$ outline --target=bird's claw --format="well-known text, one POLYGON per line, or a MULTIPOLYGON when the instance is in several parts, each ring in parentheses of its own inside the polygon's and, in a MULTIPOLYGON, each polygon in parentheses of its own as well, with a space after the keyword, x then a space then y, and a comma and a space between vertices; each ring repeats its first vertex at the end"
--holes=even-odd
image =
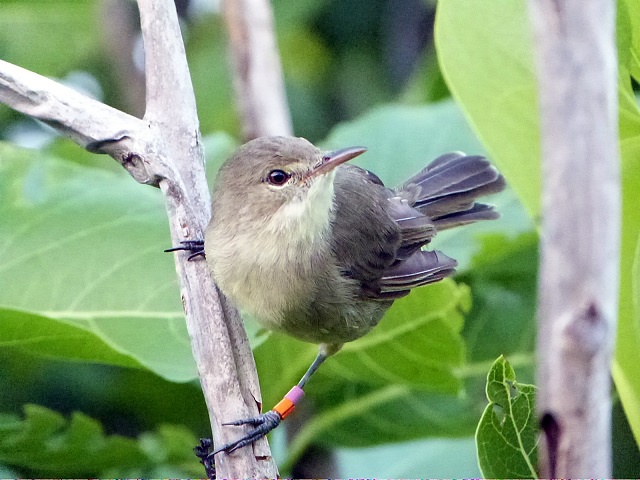
POLYGON ((272 410, 256 417, 223 423, 223 425, 231 425, 235 426, 250 425, 254 427, 242 437, 235 441, 222 446, 210 453, 207 458, 212 458, 219 452, 224 451, 229 454, 239 448, 250 444, 261 438, 274 429, 281 423, 281 416, 275 411, 272 410))
POLYGON ((189 252, 190 254, 187 260, 190 261, 199 256, 205 256, 204 247, 204 240, 186 240, 180 242, 180 246, 174 247, 164 250, 164 252, 185 251, 189 252))
POLYGON ((208 438, 201 438, 199 444, 194 448, 194 452, 196 456, 200 459, 200 463, 204 466, 207 477, 211 480, 215 480, 216 478, 215 463, 214 465, 213 457, 210 457, 210 449, 213 444, 212 440, 208 438))

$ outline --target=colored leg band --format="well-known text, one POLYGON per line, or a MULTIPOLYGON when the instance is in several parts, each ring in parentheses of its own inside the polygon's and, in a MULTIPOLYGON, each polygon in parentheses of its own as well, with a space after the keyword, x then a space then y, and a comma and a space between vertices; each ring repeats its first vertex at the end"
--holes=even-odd
POLYGON ((286 418, 294 409, 296 404, 304 395, 304 391, 299 386, 294 386, 285 396, 272 410, 276 412, 280 415, 281 419, 286 418))

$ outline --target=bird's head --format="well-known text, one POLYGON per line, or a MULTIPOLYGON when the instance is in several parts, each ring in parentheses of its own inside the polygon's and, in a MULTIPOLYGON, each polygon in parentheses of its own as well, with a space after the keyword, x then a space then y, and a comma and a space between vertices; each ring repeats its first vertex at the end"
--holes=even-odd
POLYGON ((214 187, 214 215, 220 212, 237 214, 237 220, 262 218, 266 222, 273 221, 275 226, 280 222, 284 223, 301 221, 312 227, 317 223, 325 222, 332 205, 334 192, 333 182, 335 177, 336 167, 367 151, 362 147, 352 147, 329 152, 323 152, 305 139, 292 137, 260 137, 245 144, 220 168, 214 187))

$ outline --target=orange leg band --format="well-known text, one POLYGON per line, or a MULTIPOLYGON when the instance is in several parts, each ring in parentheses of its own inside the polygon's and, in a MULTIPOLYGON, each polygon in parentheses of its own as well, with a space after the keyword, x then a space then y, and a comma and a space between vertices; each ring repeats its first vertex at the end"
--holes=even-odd
POLYGON ((278 404, 273 407, 273 410, 277 412, 280 416, 282 420, 285 418, 295 409, 295 405, 292 401, 287 398, 283 398, 278 404))

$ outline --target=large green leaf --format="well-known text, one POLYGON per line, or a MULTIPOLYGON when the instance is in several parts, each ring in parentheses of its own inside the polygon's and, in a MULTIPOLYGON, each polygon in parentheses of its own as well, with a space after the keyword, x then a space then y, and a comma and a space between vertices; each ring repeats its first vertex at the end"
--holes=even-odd
POLYGON ((391 444, 363 449, 339 449, 336 453, 340 470, 338 477, 343 478, 480 478, 481 474, 475 458, 475 445, 472 438, 438 438, 391 444))
POLYGON ((534 218, 539 211, 540 174, 539 167, 540 153, 536 88, 528 22, 524 0, 497 0, 489 2, 481 0, 445 0, 438 3, 435 38, 441 67, 450 89, 463 108, 486 148, 534 218))
POLYGON ((621 142, 622 155, 625 160, 623 164, 623 221, 620 288, 620 304, 615 359, 612 371, 614 380, 625 411, 637 442, 640 444, 640 369, 638 369, 638 352, 640 352, 640 290, 640 210, 638 206, 638 192, 640 192, 640 136, 621 142))
POLYGON ((19 311, 0 308, 0 348, 10 347, 20 349, 33 355, 71 360, 94 362, 140 368, 140 364, 131 357, 120 353, 112 348, 97 335, 90 330, 61 320, 19 311))
MULTIPOLYGON (((172 381, 187 381, 197 378, 178 292, 172 256, 163 253, 169 242, 166 216, 160 191, 137 184, 122 171, 114 172, 77 165, 41 154, 0 144, 0 276, 4 279, 0 297, 0 346, 20 348, 33 354, 67 360, 78 360, 149 369, 172 381)), ((235 142, 226 134, 217 134, 203 138, 208 150, 208 168, 213 172, 235 147, 235 142)), ((109 158, 103 157, 102 162, 112 162, 109 158)))
POLYGON ((25 329, 19 335, 22 348, 31 343, 32 352, 36 350, 33 342, 42 342, 42 353, 60 358, 129 365, 142 365, 169 379, 182 382, 195 378, 195 370, 179 298, 172 258, 162 252, 169 238, 160 192, 137 184, 125 174, 83 167, 4 145, 0 148, 0 271, 3 281, 0 297, 4 315, 11 316, 11 310, 19 310, 11 320, 3 323, 0 334, 17 336, 9 330, 19 322, 25 329), (68 335, 69 343, 63 348, 59 330, 72 331, 74 326, 78 335, 68 335), (56 346, 44 346, 48 340, 54 341, 56 346), (28 328, 28 321, 33 321, 34 329, 28 328))
POLYGON ((636 81, 640 81, 640 1, 636 0, 620 0, 619 5, 619 10, 624 10, 629 22, 629 54, 628 59, 629 71, 636 81))
POLYGON ((514 370, 502 355, 495 362, 488 374, 486 388, 486 392, 489 402, 478 425, 476 440, 480 467, 485 478, 538 478, 535 470, 537 463, 537 423, 534 406, 536 390, 535 386, 517 382, 514 370))
MULTIPOLYGON (((441 66, 450 89, 461 105, 488 151, 500 167, 526 207, 535 218, 539 212, 540 180, 539 160, 540 156, 537 90, 528 18, 525 0, 498 0, 490 2, 479 0, 446 0, 439 2, 436 29, 436 42, 441 66)), ((633 98, 628 70, 638 63, 637 53, 640 35, 640 24, 632 13, 640 10, 638 0, 625 0, 619 3, 618 28, 618 40, 620 75, 620 132, 625 136, 640 130, 640 114, 633 98)))
POLYGON ((538 257, 538 239, 536 233, 529 233, 512 240, 498 234, 484 237, 481 251, 474 257, 473 268, 461 275, 460 280, 470 284, 473 295, 473 307, 463 332, 470 361, 479 362, 491 362, 503 353, 514 365, 517 361, 520 370, 524 364, 533 367, 533 353, 535 346, 536 325, 535 318, 538 257))
MULTIPOLYGON (((532 54, 525 0, 498 0, 487 2, 480 0, 443 0, 439 2, 436 26, 436 42, 442 69, 452 92, 467 114, 483 142, 532 216, 536 217, 539 211, 540 174, 539 169, 539 129, 532 54)), ((637 180, 639 173, 637 161, 640 130, 640 115, 630 87, 629 71, 638 72, 638 42, 640 25, 635 14, 640 10, 638 0, 626 0, 618 3, 620 9, 618 17, 618 40, 620 76, 620 128, 623 169, 623 222, 621 264, 619 324, 613 375, 636 439, 640 444, 640 378, 635 363, 640 342, 639 315, 634 303, 632 272, 638 238, 637 180)))

